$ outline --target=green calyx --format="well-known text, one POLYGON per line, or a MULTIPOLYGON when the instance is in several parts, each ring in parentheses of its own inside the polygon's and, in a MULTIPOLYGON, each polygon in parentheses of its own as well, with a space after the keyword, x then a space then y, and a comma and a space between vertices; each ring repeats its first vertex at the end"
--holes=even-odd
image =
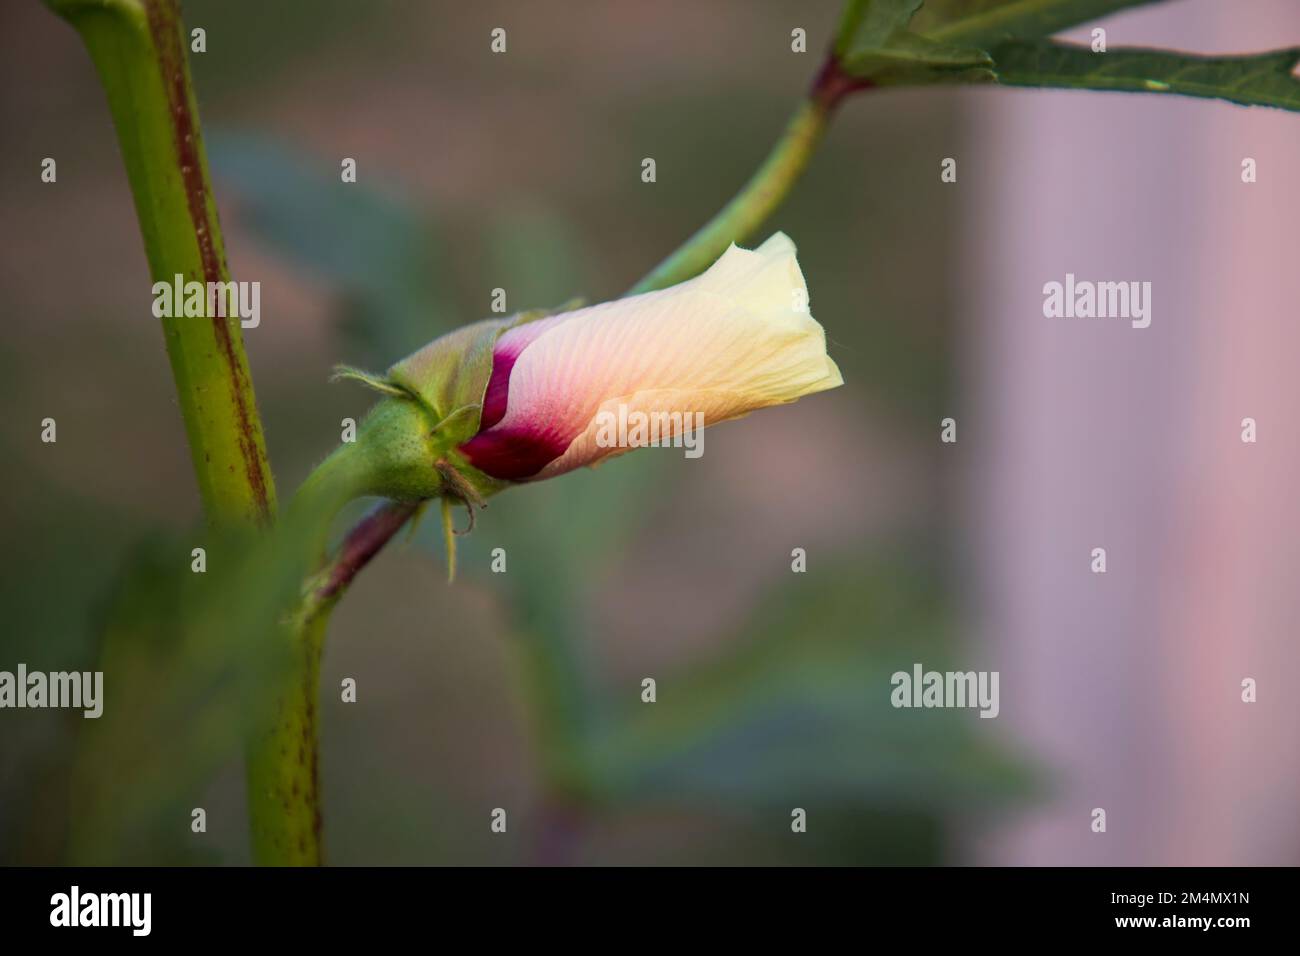
POLYGON ((510 484, 475 469, 458 449, 479 431, 484 396, 491 376, 494 347, 499 336, 509 328, 579 307, 575 301, 554 310, 536 310, 501 319, 485 319, 442 336, 397 363, 381 376, 346 367, 338 368, 335 378, 360 382, 383 396, 358 426, 354 441, 343 443, 312 473, 297 494, 292 511, 319 529, 321 545, 330 521, 345 504, 358 497, 373 496, 402 501, 424 501, 437 498, 466 505, 473 526, 473 509, 510 484))
POLYGON ((474 433, 467 428, 476 428, 479 416, 477 407, 449 417, 432 415, 426 406, 414 398, 393 396, 382 399, 359 425, 355 442, 343 444, 335 454, 345 459, 343 487, 349 498, 373 496, 402 501, 418 501, 449 495, 476 503, 502 489, 506 485, 473 469, 456 448, 474 433))
POLYGON ((458 446, 478 433, 483 399, 491 374, 494 345, 501 333, 515 324, 515 319, 487 319, 465 326, 439 338, 392 366, 387 373, 386 382, 413 397, 424 406, 440 432, 458 446))

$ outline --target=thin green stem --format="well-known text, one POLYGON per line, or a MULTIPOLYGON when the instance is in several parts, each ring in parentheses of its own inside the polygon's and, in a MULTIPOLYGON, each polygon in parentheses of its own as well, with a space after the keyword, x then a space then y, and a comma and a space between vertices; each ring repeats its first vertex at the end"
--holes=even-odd
POLYGON ((822 139, 836 100, 808 96, 795 111, 776 145, 742 189, 710 220, 628 291, 628 295, 637 295, 679 284, 704 271, 734 242, 740 242, 754 233, 781 203, 808 164, 822 139))
POLYGON ((780 203, 806 166, 825 131, 829 110, 822 104, 810 100, 802 103, 790 120, 779 142, 740 192, 686 242, 628 291, 634 295, 674 285, 700 273, 721 255, 730 244, 752 234, 780 203))
POLYGON ((840 69, 838 59, 829 54, 825 64, 807 97, 798 106, 780 138, 761 165, 736 195, 715 215, 674 252, 628 291, 632 296, 674 285, 697 275, 709 266, 734 242, 740 242, 753 234, 782 202, 805 169, 822 139, 834 110, 845 94, 866 85, 849 79, 840 69))
POLYGON ((310 626, 327 622, 329 614, 356 575, 387 543, 405 524, 419 513, 422 504, 415 502, 386 501, 374 509, 348 532, 337 550, 304 587, 301 602, 295 614, 295 626, 306 632, 310 626))

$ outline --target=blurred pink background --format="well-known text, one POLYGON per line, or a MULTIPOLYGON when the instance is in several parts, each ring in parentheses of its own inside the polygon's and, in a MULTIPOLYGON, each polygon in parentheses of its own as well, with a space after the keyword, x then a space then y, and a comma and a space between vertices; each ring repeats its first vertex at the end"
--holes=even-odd
MULTIPOLYGON (((1300 511, 1295 502, 1300 460, 1297 293, 1300 133, 1295 114, 1210 102, 1088 93, 964 92, 968 121, 986 134, 969 138, 960 160, 963 198, 969 205, 963 242, 968 308, 959 310, 969 407, 961 426, 971 599, 990 653, 1004 669, 1002 718, 1060 771, 1060 796, 982 843, 983 861, 1024 864, 1295 864, 1300 843, 1300 706, 1290 679, 1300 666, 1300 511), (1043 319, 1041 286, 1070 272, 1081 278, 1153 282, 1153 324, 1142 331, 1119 319, 1043 319), (1094 835, 1089 827, 1092 807, 1106 808, 1108 833, 1094 835), (1091 549, 1107 548, 1108 572, 1090 573, 1091 549), (1239 440, 1244 416, 1258 421, 1258 443, 1239 440), (1257 160, 1258 182, 1240 181, 1245 156, 1257 160), (1242 679, 1257 680, 1258 702, 1242 703, 1242 679)), ((1281 0, 1233 4, 1192 0, 1127 13, 1105 21, 1109 45, 1160 45, 1204 52, 1244 52, 1295 43, 1300 36, 1300 6, 1281 0)))

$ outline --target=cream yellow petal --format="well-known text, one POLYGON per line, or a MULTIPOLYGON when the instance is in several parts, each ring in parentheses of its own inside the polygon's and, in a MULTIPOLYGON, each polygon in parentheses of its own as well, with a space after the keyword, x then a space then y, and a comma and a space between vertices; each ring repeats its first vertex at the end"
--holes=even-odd
POLYGON ((838 368, 826 353, 825 332, 808 311, 808 294, 792 241, 779 232, 753 252, 732 246, 710 269, 696 279, 662 291, 576 311, 539 334, 520 354, 510 374, 507 410, 497 429, 562 436, 570 442, 563 454, 537 475, 542 478, 607 456, 615 450, 596 447, 593 437, 597 412, 625 403, 644 411, 704 413, 706 425, 738 417, 757 408, 784 403, 843 384, 838 368))

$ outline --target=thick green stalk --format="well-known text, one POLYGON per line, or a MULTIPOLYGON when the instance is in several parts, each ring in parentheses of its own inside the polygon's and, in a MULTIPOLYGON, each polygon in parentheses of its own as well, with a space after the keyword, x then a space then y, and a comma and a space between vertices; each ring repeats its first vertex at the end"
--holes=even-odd
MULTIPOLYGON (((156 282, 226 282, 230 280, 186 56, 186 41, 177 0, 46 0, 52 9, 73 24, 84 40, 106 92, 133 195, 152 279, 156 282)), ((269 525, 275 518, 276 498, 238 316, 186 317, 182 314, 161 319, 205 515, 212 525, 269 525)), ((320 630, 309 628, 299 635, 301 652, 278 697, 274 722, 248 743, 248 790, 255 859, 268 864, 312 864, 321 861, 317 765, 316 701, 320 630)))
MULTIPOLYGON (((229 277, 185 51, 186 43, 176 0, 49 0, 49 5, 76 28, 84 40, 106 92, 133 195, 152 280, 172 283, 178 274, 186 281, 227 282, 229 277)), ((182 315, 161 318, 178 398, 206 516, 211 523, 250 522, 266 525, 275 515, 275 491, 245 354, 239 317, 186 317, 182 315)))
POLYGON ((301 650, 297 664, 275 702, 276 710, 269 727, 249 744, 246 753, 247 794, 253 855, 257 864, 280 866, 317 866, 323 862, 319 784, 319 738, 317 704, 319 693, 319 669, 326 621, 307 621, 303 627, 291 631, 301 650))

